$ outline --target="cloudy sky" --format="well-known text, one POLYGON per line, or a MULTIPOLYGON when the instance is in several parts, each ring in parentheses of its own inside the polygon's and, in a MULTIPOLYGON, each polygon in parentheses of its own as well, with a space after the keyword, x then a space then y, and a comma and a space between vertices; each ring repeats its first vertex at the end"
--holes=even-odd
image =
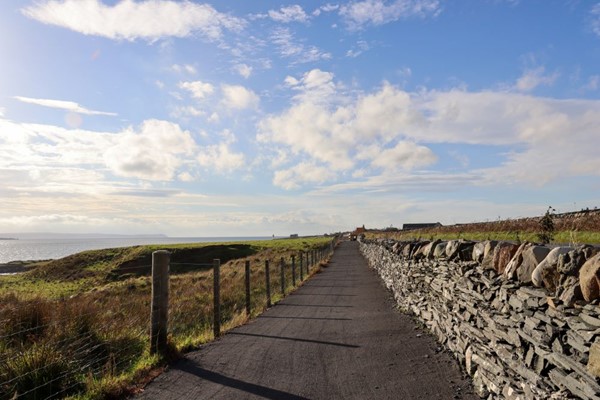
POLYGON ((0 4, 0 232, 163 233, 172 236, 217 236, 310 234, 352 229, 363 224, 369 227, 401 226, 405 222, 441 222, 445 224, 542 214, 550 204, 561 212, 600 205, 600 2, 589 0, 370 0, 334 3, 263 1, 87 0, 10 0, 0 4))

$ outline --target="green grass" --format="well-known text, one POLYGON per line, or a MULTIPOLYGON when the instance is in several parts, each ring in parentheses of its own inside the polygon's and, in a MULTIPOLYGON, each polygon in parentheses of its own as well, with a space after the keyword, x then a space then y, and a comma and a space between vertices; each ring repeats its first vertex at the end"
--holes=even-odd
POLYGON ((132 390, 133 385, 167 360, 149 355, 149 324, 151 285, 149 262, 153 251, 163 249, 171 251, 172 272, 170 280, 169 309, 169 343, 172 357, 212 339, 212 270, 210 264, 213 258, 221 258, 221 323, 224 330, 245 322, 244 263, 249 260, 251 267, 252 314, 256 316, 264 310, 266 302, 265 261, 270 261, 272 303, 281 298, 279 264, 282 257, 286 260, 286 294, 294 289, 289 265, 292 254, 326 246, 332 238, 295 239, 233 243, 211 243, 145 246, 84 252, 40 265, 26 273, 0 277, 0 399, 8 399, 16 392, 22 393, 36 386, 36 391, 26 395, 33 398, 44 398, 48 392, 62 391, 62 395, 85 399, 120 398, 132 390))
MULTIPOLYGON (((532 217, 462 224, 415 230, 406 232, 401 231, 395 232, 369 232, 367 237, 389 237, 401 240, 422 239, 441 239, 445 240, 458 239, 483 240, 496 240, 540 242, 539 234, 544 232, 543 216, 538 217, 532 217)), ((551 243, 558 244, 600 244, 600 211, 594 210, 583 210, 579 212, 549 215, 552 220, 553 230, 551 243)))
MULTIPOLYGON (((433 230, 416 230, 408 232, 378 233, 368 233, 366 237, 387 237, 399 240, 413 240, 417 239, 430 240, 450 240, 461 239, 478 241, 491 240, 522 242, 527 241, 535 243, 539 241, 538 234, 534 232, 504 231, 497 231, 473 232, 467 231, 445 232, 441 232, 433 230)), ((559 231, 555 233, 552 243, 573 245, 584 244, 600 244, 600 232, 559 231)))
POLYGON ((60 259, 38 264, 29 271, 21 274, 0 277, 0 294, 16 293, 25 297, 64 298, 108 285, 112 282, 122 281, 136 275, 149 275, 151 270, 152 252, 159 250, 167 250, 171 252, 171 274, 185 273, 195 270, 209 269, 213 259, 220 259, 223 264, 231 260, 250 256, 262 252, 292 252, 318 247, 328 242, 331 238, 317 237, 258 241, 210 243, 191 243, 160 245, 149 245, 86 251, 60 259), (203 267, 188 264, 208 264, 203 267))

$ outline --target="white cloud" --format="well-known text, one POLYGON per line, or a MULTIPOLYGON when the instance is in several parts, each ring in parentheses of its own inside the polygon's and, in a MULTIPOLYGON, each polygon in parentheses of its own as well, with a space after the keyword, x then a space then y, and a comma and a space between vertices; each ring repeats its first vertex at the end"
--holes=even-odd
POLYGON ((193 175, 186 171, 180 173, 177 177, 178 180, 184 182, 191 182, 195 180, 195 179, 193 175))
POLYGON ((194 152, 196 145, 189 132, 183 130, 176 124, 165 121, 155 120, 148 120, 143 122, 138 131, 130 128, 119 134, 114 145, 104 151, 104 157, 105 163, 116 175, 149 180, 167 181, 172 180, 176 172, 183 162, 183 156, 189 156, 194 152))
POLYGON ((4 107, 0 107, 0 118, 3 117, 4 117, 6 110, 4 107))
POLYGON ((350 29, 361 29, 369 25, 380 25, 396 21, 404 18, 415 17, 437 16, 441 11, 440 1, 436 0, 396 0, 392 1, 378 0, 367 0, 349 3, 340 7, 340 14, 344 19, 350 29))
POLYGON ((170 69, 175 72, 180 74, 185 73, 192 75, 195 75, 197 72, 196 68, 193 65, 189 64, 185 64, 181 65, 177 64, 173 64, 170 69))
POLYGON ((208 121, 208 122, 215 123, 219 122, 220 121, 220 117, 218 113, 216 112, 214 112, 209 116, 208 121))
POLYGON ((223 104, 230 109, 238 109, 257 108, 260 98, 251 90, 239 85, 231 85, 223 84, 221 87, 223 94, 223 104))
POLYGON ((15 96, 14 98, 22 102, 28 103, 51 108, 55 108, 64 110, 80 114, 91 115, 95 115, 116 116, 116 113, 99 111, 91 110, 84 107, 75 102, 69 101, 58 100, 48 99, 44 99, 32 98, 20 96, 15 96))
POLYGON ((331 101, 332 96, 336 95, 336 86, 333 80, 335 74, 318 69, 314 69, 307 72, 299 79, 289 76, 285 78, 284 82, 286 85, 299 93, 294 99, 298 101, 317 103, 331 101))
POLYGON ((314 46, 306 46, 303 44, 296 41, 288 28, 278 28, 273 31, 271 38, 272 42, 279 47, 280 56, 284 58, 292 58, 294 63, 304 63, 315 62, 321 60, 327 60, 332 58, 331 54, 323 51, 314 46))
POLYGON ((325 5, 318 8, 314 10, 312 14, 313 16, 317 16, 321 15, 321 13, 325 12, 327 13, 332 12, 338 10, 340 6, 336 4, 329 4, 329 3, 325 5))
POLYGON ((200 147, 197 159, 199 164, 207 169, 216 171, 218 173, 228 173, 241 168, 245 165, 245 158, 243 153, 236 152, 231 149, 231 144, 236 140, 232 133, 227 130, 221 133, 223 140, 219 143, 215 145, 200 147))
POLYGON ((269 10, 268 15, 271 19, 277 22, 285 23, 296 22, 306 22, 310 19, 301 6, 297 5, 291 5, 286 7, 283 7, 279 10, 269 10))
POLYGON ((590 143, 595 143, 600 125, 600 101, 586 100, 558 100, 505 91, 470 92, 463 90, 407 92, 387 83, 373 92, 344 95, 327 72, 312 70, 300 79, 292 77, 285 78, 287 86, 302 93, 295 96, 291 106, 280 113, 263 118, 258 124, 257 140, 265 145, 290 151, 289 163, 298 160, 324 166, 335 172, 353 173, 368 166, 385 171, 392 170, 413 170, 415 174, 434 164, 437 158, 428 145, 438 143, 450 143, 468 145, 500 146, 495 156, 498 160, 496 166, 471 172, 481 178, 477 182, 524 182, 542 185, 550 181, 571 176, 598 176, 600 172, 600 161, 590 143), (328 95, 310 95, 328 90, 328 95))
POLYGON ((35 229, 35 227, 54 225, 79 226, 84 227, 88 227, 92 226, 97 228, 108 224, 122 223, 124 220, 104 217, 91 217, 86 215, 62 213, 55 213, 51 214, 47 214, 28 216, 19 216, 3 218, 0 218, 0 222, 4 226, 14 227, 19 230, 28 229, 35 229))
MULTIPOLYGON (((294 154, 305 154, 335 170, 348 170, 354 167, 356 163, 357 149, 366 143, 370 144, 379 143, 382 148, 402 134, 401 127, 415 118, 411 109, 409 95, 387 84, 378 92, 355 99, 346 99, 337 93, 332 73, 312 69, 299 80, 292 78, 285 79, 293 89, 300 90, 302 94, 295 96, 295 104, 278 116, 270 116, 259 122, 259 132, 257 139, 264 143, 276 143, 289 146, 294 154)), ((413 165, 412 160, 406 159, 406 169, 413 165)))
POLYGON ((593 75, 588 78, 588 82, 587 83, 584 87, 585 90, 595 91, 599 89, 600 89, 600 75, 593 75))
POLYGON ((188 82, 179 82, 178 87, 187 91, 191 93, 192 97, 199 99, 203 99, 210 95, 214 93, 214 85, 200 81, 192 81, 188 82))
POLYGON ((404 169, 409 170, 420 167, 425 167, 435 163, 437 159, 436 155, 427 147, 418 145, 412 142, 405 141, 401 141, 391 148, 387 148, 381 151, 380 154, 373 158, 371 165, 390 171, 394 171, 398 169, 404 169))
POLYGON ((354 48, 347 51, 346 56, 348 57, 355 58, 357 57, 366 51, 368 51, 370 47, 366 41, 361 40, 356 43, 356 44, 354 48))
POLYGON ((169 36, 180 37, 185 37, 197 32, 210 39, 217 39, 221 37, 224 30, 239 31, 246 25, 244 20, 216 11, 213 7, 207 4, 197 4, 190 1, 154 0, 138 1, 124 0, 112 5, 105 5, 99 0, 43 0, 25 8, 21 11, 28 17, 39 21, 43 23, 63 27, 87 35, 100 36, 118 40, 127 40, 146 39, 152 41, 169 36))
POLYGON ((530 69, 526 70, 523 74, 517 81, 515 87, 518 91, 526 92, 531 91, 541 85, 547 86, 551 86, 556 80, 560 76, 557 72, 547 75, 545 73, 545 67, 536 67, 538 68, 530 69))
POLYGON ((402 67, 404 68, 400 68, 397 72, 400 77, 405 78, 409 78, 412 76, 412 72, 411 68, 407 67, 402 67))
POLYGON ((335 184, 315 189, 311 193, 317 195, 321 195, 339 193, 377 193, 381 195, 388 193, 398 194, 410 190, 418 190, 439 191, 444 192, 457 187, 472 186, 479 184, 483 180, 480 174, 474 173, 455 173, 423 171, 396 171, 392 173, 386 173, 368 176, 368 171, 360 169, 353 173, 353 177, 362 179, 335 184))
POLYGON ((251 67, 246 64, 238 64, 234 66, 234 71, 246 79, 250 77, 252 73, 252 67, 251 67))
POLYGON ((175 118, 190 117, 197 117, 205 115, 204 111, 193 106, 177 106, 169 113, 171 117, 175 118))
POLYGON ((600 3, 597 3, 592 7, 590 11, 591 21, 591 26, 592 30, 596 35, 600 37, 600 3))
POLYGON ((276 171, 273 180, 273 184, 287 190, 298 189, 305 183, 317 184, 322 183, 335 178, 335 173, 325 167, 316 165, 315 163, 303 162, 288 169, 276 171))

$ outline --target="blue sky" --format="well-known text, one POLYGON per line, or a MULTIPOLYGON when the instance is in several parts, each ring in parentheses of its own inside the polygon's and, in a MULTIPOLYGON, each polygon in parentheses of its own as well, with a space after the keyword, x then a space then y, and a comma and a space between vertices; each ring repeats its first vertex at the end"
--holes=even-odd
POLYGON ((312 234, 366 227, 400 226, 408 222, 440 221, 445 224, 542 214, 550 204, 561 212, 597 206, 600 192, 600 158, 597 151, 600 135, 600 2, 578 0, 464 0, 373 0, 346 2, 214 2, 159 0, 26 0, 0 2, 0 200, 0 232, 44 231, 78 233, 163 233, 172 236, 216 236, 312 234))

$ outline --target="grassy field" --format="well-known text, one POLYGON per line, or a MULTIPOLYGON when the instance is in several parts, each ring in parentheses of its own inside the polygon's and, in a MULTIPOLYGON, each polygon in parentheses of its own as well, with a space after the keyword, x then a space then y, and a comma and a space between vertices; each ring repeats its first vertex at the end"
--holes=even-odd
POLYGON ((136 389, 134 383, 142 381, 166 361, 149 354, 149 326, 151 291, 150 272, 152 251, 163 249, 171 251, 171 271, 169 305, 169 342, 172 358, 212 339, 212 259, 221 259, 221 298, 222 326, 227 329, 245 322, 244 265, 247 259, 251 266, 252 315, 256 315, 263 311, 266 303, 265 262, 270 261, 272 302, 281 298, 279 265, 282 257, 286 264, 286 292, 292 290, 290 261, 293 254, 299 265, 298 252, 322 248, 330 243, 331 239, 321 237, 250 242, 186 244, 163 246, 143 246, 82 252, 59 260, 41 263, 25 273, 0 278, 0 399, 10 399, 15 392, 26 398, 43 398, 52 393, 59 393, 56 398, 117 398, 136 389))
MULTIPOLYGON (((542 230, 540 221, 542 217, 513 219, 445 226, 435 228, 406 231, 387 232, 383 231, 369 231, 366 237, 386 237, 401 240, 426 239, 432 240, 436 239, 449 240, 456 239, 479 240, 500 240, 520 242, 540 242, 540 234, 542 230)), ((600 244, 600 213, 595 210, 553 216, 554 229, 552 233, 553 238, 551 243, 575 245, 582 244, 600 244)))

